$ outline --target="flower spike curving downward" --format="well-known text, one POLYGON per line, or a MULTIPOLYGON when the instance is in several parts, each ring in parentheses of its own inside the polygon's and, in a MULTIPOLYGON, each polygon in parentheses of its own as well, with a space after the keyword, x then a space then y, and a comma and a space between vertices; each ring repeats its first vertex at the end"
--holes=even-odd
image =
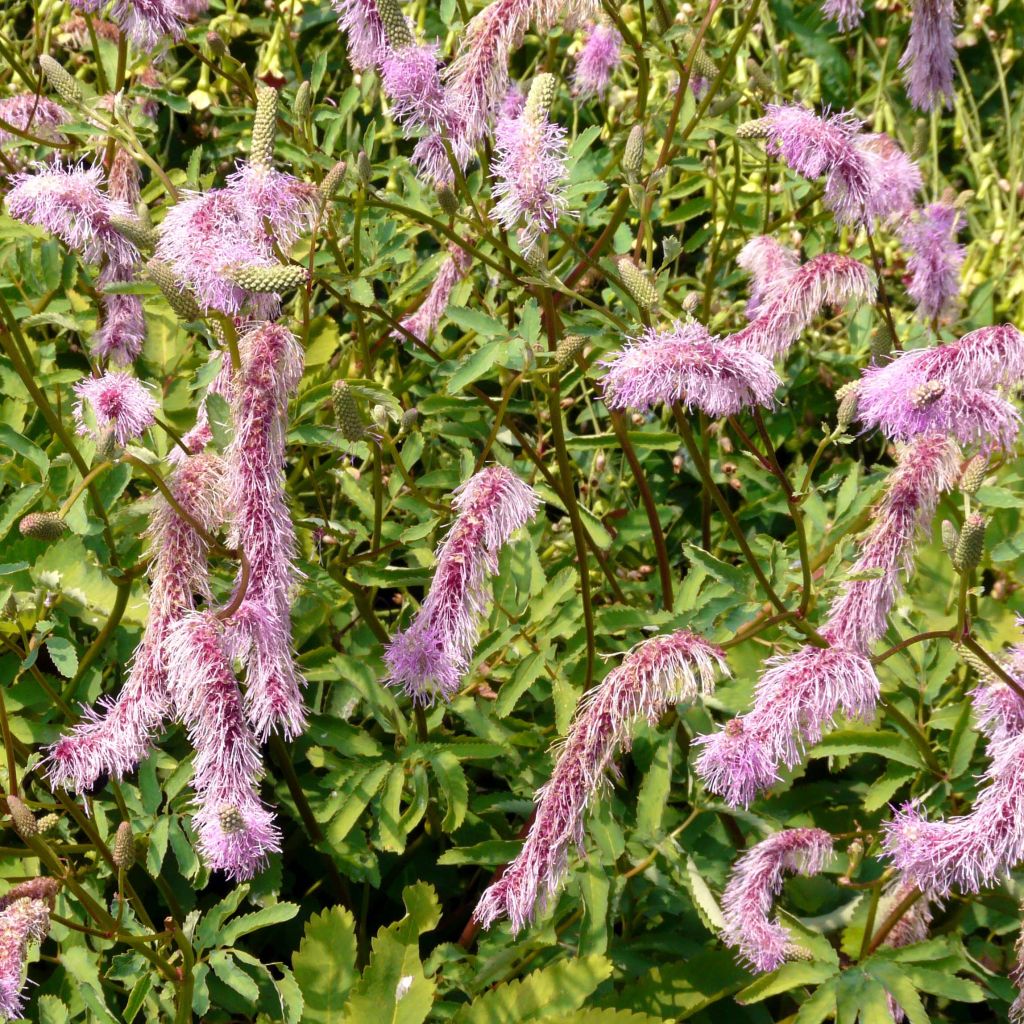
POLYGON ((603 96, 610 85, 611 76, 620 63, 622 38, 618 31, 610 25, 599 22, 590 29, 582 47, 575 57, 576 65, 573 75, 573 85, 575 94, 585 98, 603 96))
POLYGON ((913 0, 911 12, 911 25, 907 47, 900 61, 909 98, 916 108, 923 111, 932 110, 939 101, 952 107, 955 52, 955 10, 953 0, 913 0))
POLYGON ((438 695, 450 701, 467 669, 489 601, 488 576, 497 572, 499 552, 514 532, 534 517, 539 500, 533 490, 505 467, 495 466, 481 470, 458 488, 453 503, 457 518, 437 551, 437 565, 430 590, 409 628, 394 635, 385 653, 389 683, 402 686, 417 704, 431 703, 438 695))
POLYGON ((375 0, 331 0, 331 5, 338 16, 339 27, 346 33, 349 63, 355 71, 365 71, 378 65, 387 52, 387 37, 375 0))
POLYGON ((603 364, 609 370, 603 379, 604 402, 611 409, 630 409, 645 411, 655 405, 680 403, 690 409, 698 408, 714 418, 733 415, 743 409, 757 405, 769 407, 780 381, 767 358, 759 353, 742 349, 710 335, 704 326, 694 321, 686 324, 675 323, 669 331, 661 332, 650 328, 603 364))
POLYGON ((856 28, 863 21, 864 12, 863 8, 864 0, 825 0, 822 7, 822 13, 827 18, 835 20, 840 31, 849 32, 856 28))
POLYGON ((564 743, 558 747, 552 777, 536 794, 536 813, 523 848, 500 879, 483 894, 473 916, 487 928, 500 917, 508 916, 514 932, 519 932, 558 889, 566 873, 570 847, 583 850, 585 810, 604 785, 618 751, 630 748, 633 729, 641 719, 653 725, 668 707, 712 693, 716 673, 729 674, 722 651, 692 632, 682 630, 644 641, 632 649, 606 678, 581 701, 564 743))
MULTIPOLYGON (((448 251, 426 296, 415 312, 407 316, 400 321, 401 326, 421 342, 426 343, 430 338, 448 307, 452 292, 457 284, 465 277, 472 265, 472 260, 469 254, 455 243, 449 246, 448 251)), ((407 340, 405 335, 399 331, 394 331, 391 336, 407 340)))
POLYGON ((789 871, 812 877, 820 872, 833 854, 832 836, 818 828, 796 828, 783 831, 755 845, 736 862, 723 894, 722 906, 726 924, 722 936, 725 942, 739 951, 741 959, 758 972, 771 971, 780 966, 795 949, 786 928, 771 917, 775 900, 781 892, 785 874, 789 871))
MULTIPOLYGON (((0 119, 16 128, 46 140, 63 141, 64 137, 53 128, 71 120, 70 115, 58 104, 44 97, 31 93, 24 93, 0 99, 0 119)), ((0 146, 14 141, 19 137, 0 128, 0 146)))
POLYGON ((736 263, 751 275, 750 297, 746 310, 747 319, 754 319, 763 304, 783 292, 800 266, 800 259, 797 253, 783 245, 772 236, 762 235, 749 239, 736 257, 736 263))
POLYGON ((24 998, 21 992, 24 984, 25 965, 29 943, 41 943, 50 930, 51 893, 47 898, 35 898, 28 896, 15 899, 0 910, 0 1014, 6 1021, 21 1018, 24 1005, 24 998))
POLYGON ((937 202, 928 205, 903 228, 902 241, 910 252, 907 265, 911 278, 907 291, 917 303, 916 315, 925 322, 942 318, 954 312, 960 289, 960 272, 967 250, 957 242, 957 235, 963 223, 963 215, 951 203, 937 202))
POLYGON ((127 373, 109 372, 99 377, 87 377, 75 385, 74 390, 79 399, 73 409, 78 434, 100 441, 107 429, 111 431, 117 444, 122 447, 140 436, 155 423, 155 416, 158 406, 153 394, 141 381, 127 373), (95 428, 86 421, 86 405, 97 423, 95 428))

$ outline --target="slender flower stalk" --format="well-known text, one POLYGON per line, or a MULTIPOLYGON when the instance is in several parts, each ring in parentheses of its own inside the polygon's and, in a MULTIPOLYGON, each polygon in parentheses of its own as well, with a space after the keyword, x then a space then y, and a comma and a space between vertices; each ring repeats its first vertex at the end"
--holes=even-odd
POLYGON ((769 360, 758 352, 745 350, 711 335, 703 325, 694 321, 684 324, 676 323, 666 332, 650 328, 601 365, 609 369, 602 381, 605 404, 611 409, 631 409, 643 412, 656 405, 681 403, 689 409, 696 408, 717 419, 757 405, 771 407, 776 389, 781 383, 769 360))
MULTIPOLYGON (((196 597, 210 601, 206 540, 160 495, 146 531, 151 552, 149 614, 143 637, 133 656, 126 681, 116 699, 102 699, 96 711, 87 710, 80 723, 48 749, 46 764, 51 784, 82 791, 91 788, 104 773, 120 778, 133 770, 148 751, 154 734, 171 712, 164 645, 169 630, 196 606, 196 597)), ((226 498, 221 458, 210 453, 189 457, 168 477, 167 486, 180 507, 209 531, 216 530, 224 518, 226 498)))
POLYGON ((953 0, 912 0, 911 23, 907 46, 898 66, 903 70, 907 93, 914 107, 923 111, 930 111, 939 103, 952 107, 955 52, 955 10, 953 0))
POLYGON ((112 371, 97 377, 86 377, 74 386, 78 400, 73 409, 77 433, 100 441, 107 430, 111 431, 115 442, 121 447, 142 435, 155 421, 155 414, 158 408, 157 401, 147 386, 130 374, 112 371), (86 421, 88 415, 96 424, 86 421))
POLYGON ((729 674, 723 651, 688 630, 681 630, 638 643, 606 678, 581 701, 565 740, 556 751, 556 763, 550 780, 537 792, 535 817, 521 851, 496 883, 485 891, 473 916, 486 927, 506 915, 516 933, 528 924, 558 890, 567 872, 570 847, 583 851, 585 815, 589 804, 601 795, 610 773, 615 774, 615 755, 630 748, 634 728, 641 719, 653 725, 668 708, 712 693, 716 673, 729 674))
POLYGON ((938 202, 928 205, 903 228, 902 239, 910 254, 907 263, 910 280, 906 290, 917 303, 916 315, 926 322, 950 316, 955 311, 960 288, 960 271, 966 255, 965 247, 957 243, 957 235, 963 224, 963 216, 952 203, 938 202))
POLYGON ((402 686, 416 704, 430 704, 438 696, 449 701, 455 694, 468 667, 483 619, 487 614, 490 601, 488 577, 497 572, 499 552, 515 532, 534 517, 539 500, 531 488, 503 466, 491 466, 480 471, 459 487, 454 498, 455 521, 437 552, 437 565, 430 590, 410 626, 394 635, 385 653, 389 684, 402 686))
POLYGON ((612 75, 621 63, 621 52, 622 38, 618 31, 609 24, 599 21, 590 28, 583 46, 575 56, 576 66, 573 75, 573 89, 575 94, 584 98, 603 97, 609 87, 612 75))
POLYGON ((248 879, 264 867, 269 854, 280 850, 280 835, 272 815, 259 796, 258 783, 264 771, 256 739, 246 719, 238 684, 231 665, 222 625, 211 611, 192 614, 173 627, 166 641, 168 679, 176 707, 196 751, 193 769, 193 783, 198 806, 193 818, 201 853, 209 866, 236 880, 248 879))
POLYGON ((774 970, 800 948, 794 945, 786 928, 772 917, 775 901, 781 892, 786 872, 808 876, 817 875, 833 855, 832 836, 818 828, 795 828, 780 832, 756 844, 737 861, 726 885, 722 901, 725 924, 722 934, 723 940, 738 951, 742 961, 758 973, 774 970))
POLYGON ((783 245, 772 236, 763 235, 751 238, 740 251, 735 262, 751 276, 750 298, 746 308, 747 319, 755 318, 762 305, 784 292, 800 265, 799 255, 793 250, 783 245))
POLYGON ((775 290, 759 303, 756 316, 746 327, 724 339, 728 345, 762 354, 769 359, 777 359, 784 355, 821 310, 827 305, 843 307, 852 301, 860 304, 872 301, 876 288, 876 277, 867 267, 852 258, 834 253, 823 253, 806 262, 791 274, 783 288, 775 290))
POLYGON ((21 897, 8 904, 0 913, 0 1015, 8 1021, 21 1018, 24 1005, 24 998, 21 991, 24 984, 25 964, 29 943, 42 941, 50 930, 50 904, 48 900, 28 897, 21 897))
POLYGON ((244 597, 230 622, 228 641, 233 655, 242 659, 246 667, 245 709, 258 739, 263 740, 277 727, 289 738, 299 735, 306 721, 300 692, 303 681, 292 656, 290 614, 292 591, 299 575, 295 567, 295 534, 284 491, 284 471, 289 398, 295 394, 303 369, 302 351, 292 333, 278 324, 261 324, 239 341, 242 366, 233 390, 234 437, 226 453, 228 501, 232 519, 230 538, 246 555, 250 567, 247 585, 240 576, 237 587, 245 587, 244 597))
MULTIPOLYGON (((454 243, 448 247, 447 253, 425 298, 415 312, 407 316, 400 321, 402 327, 425 344, 434 332, 447 309, 455 286, 466 276, 472 265, 472 257, 463 249, 454 243)), ((396 330, 391 336, 401 339, 406 336, 396 330)))

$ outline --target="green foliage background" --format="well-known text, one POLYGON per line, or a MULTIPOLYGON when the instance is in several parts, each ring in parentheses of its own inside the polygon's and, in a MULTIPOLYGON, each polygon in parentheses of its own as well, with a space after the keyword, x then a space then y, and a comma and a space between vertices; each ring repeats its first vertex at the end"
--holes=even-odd
MULTIPOLYGON (((29 356, 32 379, 67 431, 57 436, 9 355, 0 358, 0 602, 17 601, 0 626, 6 753, 31 808, 61 817, 46 839, 82 891, 117 914, 108 845, 119 822, 130 820, 141 847, 121 928, 136 944, 71 927, 94 924, 67 887, 52 932, 31 968, 30 1018, 44 1022, 165 1020, 494 1024, 653 1024, 657 1021, 888 1021, 884 990, 894 990, 913 1022, 1004 1019, 1021 882, 939 907, 929 943, 860 958, 869 900, 843 884, 845 853, 820 878, 789 882, 781 904, 808 957, 756 982, 716 938, 721 887, 741 848, 782 827, 814 824, 844 836, 862 830, 868 851, 855 880, 876 881, 885 869, 872 839, 891 802, 918 795, 947 814, 970 807, 984 762, 967 701, 975 676, 945 640, 911 646, 880 667, 885 702, 872 726, 842 726, 749 812, 732 812, 706 794, 691 770, 694 738, 748 705, 762 659, 799 641, 791 626, 771 627, 729 649, 734 678, 711 699, 639 732, 617 778, 588 820, 587 856, 531 929, 513 939, 505 923, 481 935, 466 927, 481 890, 519 848, 523 826, 588 678, 580 562, 589 567, 596 679, 647 631, 687 627, 723 643, 763 611, 764 597, 717 515, 702 524, 701 485, 666 414, 624 424, 668 541, 674 600, 665 608, 648 519, 626 450, 599 398, 600 359, 638 328, 638 310, 621 285, 612 256, 637 248, 656 272, 663 310, 677 316, 688 293, 714 333, 740 327, 746 285, 733 260, 745 239, 768 228, 811 254, 834 248, 871 262, 864 240, 837 228, 815 185, 798 180, 734 133, 773 97, 749 77, 752 58, 780 96, 849 108, 918 153, 930 196, 970 189, 962 314, 943 337, 1022 315, 1021 228, 1024 9, 1012 0, 958 7, 961 45, 955 105, 917 126, 895 67, 907 36, 907 4, 870 3, 864 29, 844 37, 806 0, 725 1, 714 6, 703 44, 722 72, 703 101, 673 91, 708 4, 608 5, 634 39, 607 103, 576 103, 567 84, 576 34, 559 28, 516 51, 514 78, 549 69, 561 82, 553 116, 570 127, 574 218, 551 241, 548 278, 538 279, 464 198, 451 220, 409 169, 409 145, 385 115, 375 74, 354 74, 326 2, 215 3, 145 85, 146 55, 129 62, 129 95, 157 101, 154 120, 131 105, 131 132, 177 188, 214 186, 246 151, 252 109, 248 83, 257 74, 283 83, 278 165, 316 182, 341 158, 350 165, 314 244, 311 300, 286 306, 307 354, 289 433, 288 487, 306 576, 292 610, 299 661, 309 681, 310 729, 294 744, 270 743, 264 794, 279 810, 285 849, 251 885, 212 879, 194 854, 189 823, 190 748, 181 727, 171 727, 133 778, 100 786, 82 802, 46 787, 38 751, 72 722, 77 706, 117 690, 148 611, 143 578, 122 582, 116 567, 142 566, 149 478, 122 463, 96 485, 107 524, 84 498, 69 513, 70 534, 51 546, 18 534, 23 514, 58 507, 80 479, 68 442, 89 462, 92 443, 71 436, 71 385, 89 370, 85 347, 96 321, 96 272, 40 232, 0 215, 0 292, 8 309, 2 339, 29 356), (487 459, 513 466, 544 498, 543 514, 503 553, 493 609, 460 696, 417 721, 407 700, 382 687, 382 640, 409 617, 429 580, 453 489, 487 459), (388 337, 395 321, 422 299, 450 239, 475 240, 475 263, 428 351, 388 337), (382 447, 342 439, 327 405, 332 381, 358 381, 387 413, 382 447), (560 297, 562 330, 587 338, 582 358, 553 372, 539 301, 546 287, 560 297), (645 127, 647 195, 627 190, 619 164, 627 132, 638 119, 645 127), (301 125, 289 112, 300 81, 312 82, 313 114, 301 125), (186 979, 167 980, 138 950, 141 936, 186 979), (570 524, 566 469, 589 542, 579 551, 570 524), (554 393, 569 463, 559 465, 547 389, 554 393), (353 169, 361 149, 373 168, 365 184, 353 169), (221 58, 204 38, 211 28, 230 46, 221 58), (399 430, 401 412, 419 409, 416 428, 399 430)), ((821 318, 789 355, 768 429, 794 482, 834 424, 834 390, 865 366, 878 309, 821 318)), ((810 621, 840 583, 892 456, 877 436, 827 444, 802 504, 817 574, 810 621)), ((801 577, 793 524, 780 488, 722 426, 695 422, 714 471, 774 586, 795 602, 801 577)), ((977 499, 993 520, 972 599, 976 637, 992 652, 1016 636, 1024 486, 1018 461, 997 464, 977 499)), ((135 372, 160 388, 162 417, 186 431, 213 372, 209 326, 180 324, 153 286, 142 284, 150 333, 135 372)), ((0 91, 35 89, 38 54, 52 52, 95 94, 98 68, 116 77, 116 43, 63 47, 59 2, 9 2, 0 16, 0 91)), ((923 548, 888 641, 950 625, 957 580, 937 541, 923 548)), ((884 277, 904 346, 928 342, 902 286, 904 254, 893 236, 879 238, 884 277)), ((405 10, 450 55, 468 14, 462 1, 413 2, 405 10)), ((5 880, 53 872, 7 828, 0 853, 5 880)), ((66 131, 84 158, 104 141, 84 122, 66 131)), ((168 196, 148 170, 143 195, 158 221, 168 196)), ((477 167, 467 185, 481 212, 491 206, 485 174, 477 167)), ((158 463, 168 453, 168 435, 154 429, 144 443, 158 463)), ((3 158, 20 162, 35 149, 26 142, 6 144, 3 158)), ((232 565, 216 570, 218 594, 230 592, 232 565)), ((956 496, 940 512, 961 518, 956 496)))

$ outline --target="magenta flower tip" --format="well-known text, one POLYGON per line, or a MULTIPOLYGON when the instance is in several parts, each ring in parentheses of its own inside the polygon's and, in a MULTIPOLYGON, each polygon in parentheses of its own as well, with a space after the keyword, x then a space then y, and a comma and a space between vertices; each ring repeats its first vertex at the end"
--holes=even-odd
POLYGON ((910 252, 907 264, 910 280, 907 287, 908 293, 917 303, 916 315, 924 321, 943 318, 954 312, 960 289, 960 271, 966 255, 966 248, 957 243, 957 235, 964 222, 962 214, 951 203, 937 202, 925 207, 918 216, 905 225, 902 235, 903 242, 910 252))
POLYGON ((751 275, 751 292, 746 311, 749 320, 755 317, 763 303, 779 296, 786 288, 789 282, 801 265, 798 254, 772 237, 763 235, 752 238, 744 244, 736 259, 736 264, 751 275))
POLYGON ((907 47, 899 63, 900 68, 904 70, 904 79, 909 97, 913 106, 922 111, 932 110, 937 102, 952 107, 955 52, 955 9, 953 0, 912 0, 911 23, 907 47))
POLYGON ((575 56, 576 65, 573 75, 574 93, 585 98, 603 96, 609 87, 612 74, 621 62, 621 51, 622 37, 615 28, 607 24, 599 22, 591 28, 581 49, 575 56))
POLYGON ((375 0, 331 0, 331 6, 338 15, 339 27, 346 33, 349 62, 354 70, 363 71, 377 66, 388 51, 387 36, 375 0))
POLYGON ((847 32, 854 30, 863 20, 864 13, 863 6, 864 0, 825 0, 822 6, 822 12, 825 17, 835 21, 840 31, 847 32))
POLYGON ((78 400, 73 409, 78 434, 99 441, 107 429, 112 430, 116 443, 122 447, 143 434, 154 422, 158 404, 151 391, 138 379, 126 373, 111 371, 99 377, 87 377, 74 386, 78 400), (86 422, 86 404, 96 422, 95 428, 86 422))

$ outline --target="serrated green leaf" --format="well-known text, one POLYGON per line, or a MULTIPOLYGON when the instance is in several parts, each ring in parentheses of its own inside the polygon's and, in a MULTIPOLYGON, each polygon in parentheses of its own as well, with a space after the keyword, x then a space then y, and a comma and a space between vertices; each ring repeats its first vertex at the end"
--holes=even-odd
POLYGON ((458 829, 464 821, 468 807, 469 794, 466 776, 458 759, 451 752, 441 751, 430 758, 430 763, 438 780, 440 791, 446 805, 446 814, 441 827, 447 832, 452 832, 458 829))
POLYGON ((249 1002, 255 1004, 259 997, 259 987, 255 980, 241 967, 236 959, 228 952, 224 950, 216 950, 210 954, 208 961, 213 972, 217 978, 249 1002))
POLYGON ((263 928, 290 920, 298 914, 300 909, 295 903, 281 902, 260 909, 254 912, 233 918, 222 928, 217 936, 218 944, 231 947, 241 937, 263 928))
POLYGON ((737 994, 736 999, 741 1005, 749 1005, 799 986, 820 984, 838 973, 836 965, 830 963, 799 961, 785 963, 775 970, 761 976, 737 994))
POLYGON ((79 662, 75 645, 67 638, 51 635, 46 639, 45 644, 46 649, 57 670, 66 678, 72 678, 77 671, 79 662))
POLYGON ((356 944, 355 923, 350 911, 340 906, 334 906, 312 916, 306 924, 303 938, 292 958, 292 970, 304 1002, 302 1017, 303 1024, 338 1024, 349 992, 356 978, 356 944))

